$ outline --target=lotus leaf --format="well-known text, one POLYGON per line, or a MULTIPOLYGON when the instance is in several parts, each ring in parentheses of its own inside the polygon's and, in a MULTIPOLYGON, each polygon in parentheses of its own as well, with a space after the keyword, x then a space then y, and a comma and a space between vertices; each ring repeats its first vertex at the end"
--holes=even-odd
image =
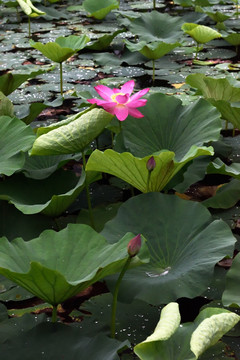
POLYGON ((240 181, 237 179, 233 179, 228 183, 221 185, 217 190, 216 194, 208 199, 203 201, 202 204, 207 207, 218 208, 227 209, 235 205, 240 199, 240 181))
POLYGON ((66 60, 74 54, 85 47, 86 43, 90 40, 89 39, 86 35, 79 36, 71 35, 67 37, 59 37, 54 41, 56 42, 50 42, 46 44, 42 44, 41 42, 35 42, 32 40, 30 41, 30 45, 38 50, 45 56, 51 60, 58 63, 61 63, 66 60))
POLYGON ((116 9, 119 7, 119 2, 116 0, 98 0, 97 2, 94 0, 84 0, 83 2, 83 6, 84 8, 90 15, 91 16, 97 19, 101 20, 106 17, 106 16, 111 10, 116 9))
MULTIPOLYGON (((21 174, 17 174, 8 179, 0 183, 0 199, 8 200, 11 203, 19 210, 25 214, 35 214, 41 212, 49 216, 58 216, 68 208, 85 187, 85 174, 83 170, 80 178, 76 177, 75 173, 65 171, 60 169, 44 180, 38 180, 27 178, 21 174)), ((92 173, 88 175, 88 184, 99 179, 99 175, 92 173)))
POLYGON ((13 119, 14 115, 14 107, 11 101, 0 91, 0 116, 5 116, 12 117, 13 119))
POLYGON ((83 359, 94 360, 98 359, 111 360, 119 360, 118 351, 121 351, 128 344, 126 341, 122 343, 114 339, 112 339, 102 334, 98 334, 93 337, 82 336, 81 329, 61 323, 51 324, 44 319, 41 322, 33 317, 30 323, 31 317, 23 316, 23 317, 11 319, 15 321, 8 325, 6 320, 3 324, 3 329, 8 332, 8 340, 1 344, 2 357, 7 360, 17 360, 21 359, 28 360, 34 359, 39 360, 44 356, 47 359, 62 358, 70 360, 83 359), (15 332, 18 325, 18 333, 15 332), (10 336, 9 332, 12 332, 12 336, 10 336), (27 329, 26 322, 28 326, 27 329))
POLYGON ((186 23, 182 25, 182 30, 189 35, 199 44, 203 44, 208 42, 214 39, 222 37, 222 35, 218 32, 207 26, 197 24, 193 23, 186 23))
POLYGON ((35 78, 35 77, 53 69, 53 67, 50 68, 46 70, 42 69, 34 70, 29 69, 28 73, 24 73, 14 74, 9 72, 0 76, 0 91, 4 93, 3 94, 7 96, 13 92, 15 90, 23 83, 29 79, 35 78))
POLYGON ((16 118, 12 118, 7 116, 0 116, 0 132, 1 144, 0 155, 1 153, 0 162, 0 174, 11 175, 22 167, 24 163, 25 159, 23 152, 28 150, 32 145, 35 139, 35 136, 31 128, 23 123, 22 121, 16 118))
POLYGON ((224 306, 232 306, 236 307, 236 306, 240 307, 240 294, 239 281, 240 275, 239 277, 240 271, 240 254, 237 254, 233 261, 232 265, 227 274, 226 279, 226 285, 222 298, 222 302, 224 306))
POLYGON ((129 28, 132 33, 139 36, 140 40, 146 41, 147 43, 154 42, 174 43, 178 42, 181 37, 181 25, 183 24, 183 20, 179 17, 175 16, 171 16, 166 13, 161 13, 157 11, 142 13, 141 16, 136 19, 132 19, 129 28))
POLYGON ((82 152, 86 146, 98 136, 103 130, 108 123, 112 120, 113 116, 102 109, 98 109, 96 108, 86 113, 75 120, 67 124, 38 137, 34 143, 31 151, 31 155, 55 155, 70 154, 75 153, 82 152))
POLYGON ((238 46, 240 45, 240 34, 238 33, 231 33, 225 36, 223 36, 224 40, 225 40, 231 44, 231 45, 238 46))
POLYGON ((229 166, 224 163, 221 159, 217 158, 211 163, 210 163, 207 169, 207 173, 212 174, 218 173, 221 174, 225 175, 229 175, 239 180, 240 180, 240 163, 233 163, 230 165, 229 166))
MULTIPOLYGON (((180 315, 177 303, 171 303, 163 307, 160 320, 153 334, 144 341, 135 346, 134 351, 139 357, 142 360, 158 359, 165 360, 197 360, 201 354, 205 352, 210 347, 214 346, 223 335, 239 322, 240 317, 234 313, 223 309, 215 308, 203 309, 193 323, 187 323, 179 326, 180 320, 179 321, 180 315), (168 322, 175 332, 172 334, 166 326, 168 322), (169 311, 174 307, 173 312, 169 311), (161 317, 164 312, 164 318, 161 317), (178 315, 178 320, 175 319, 178 315), (165 330, 165 333, 161 330, 165 330)), ((222 354, 222 351, 218 352, 218 349, 216 355, 222 354)), ((204 359, 205 357, 200 357, 204 359)))
POLYGON ((223 119, 227 120, 233 123, 236 128, 240 128, 240 122, 239 118, 240 114, 240 107, 233 103, 240 102, 240 88, 238 83, 235 79, 231 77, 215 79, 216 78, 206 76, 202 74, 193 74, 186 77, 186 82, 191 86, 198 89, 198 93, 202 94, 207 100, 221 112, 223 119))
MULTIPOLYGON (((116 217, 107 223, 101 233, 111 242, 117 241, 124 233, 126 227, 134 233, 141 233, 148 239, 147 243, 150 253, 150 263, 133 270, 128 271, 122 281, 119 293, 120 299, 128 300, 135 298, 157 305, 173 301, 181 297, 195 297, 201 295, 211 281, 215 264, 224 257, 232 254, 236 240, 227 224, 221 220, 213 220, 210 214, 202 204, 190 202, 181 199, 175 196, 158 193, 140 194, 130 199, 121 206, 116 217)), ((106 281, 111 288, 116 280, 112 278, 106 281)))
POLYGON ((90 44, 85 47, 92 50, 102 51, 100 50, 106 50, 110 45, 114 38, 119 34, 125 31, 124 29, 120 29, 110 34, 106 34, 102 36, 95 40, 95 38, 90 44))
POLYGON ((133 52, 138 51, 143 55, 148 58, 154 60, 156 60, 160 58, 171 51, 175 48, 181 45, 181 44, 177 42, 175 43, 167 43, 160 41, 156 42, 148 43, 145 41, 141 41, 135 44, 125 40, 126 45, 129 50, 133 52))
POLYGON ((125 152, 123 153, 118 153, 113 150, 109 149, 103 152, 96 150, 91 154, 86 167, 86 171, 99 171, 111 174, 125 181, 144 193, 147 192, 161 191, 167 184, 181 169, 184 165, 193 159, 203 155, 213 155, 212 147, 200 147, 192 146, 191 148, 181 162, 174 161, 175 153, 170 151, 163 151, 158 155, 154 156, 156 166, 152 172, 150 180, 148 185, 148 171, 146 166, 148 161, 151 156, 140 158, 135 157, 130 153, 125 152))
POLYGON ((183 161, 187 153, 193 145, 201 146, 206 142, 218 140, 222 126, 219 112, 211 105, 202 99, 185 106, 183 106, 181 101, 175 97, 159 93, 149 95, 147 104, 141 110, 144 116, 142 119, 136 119, 129 116, 125 121, 122 127, 124 147, 124 150, 129 151, 136 157, 143 157, 160 151, 166 149, 175 153, 176 161, 183 161))
MULTIPOLYGON (((115 273, 121 270, 128 256, 127 249, 127 244, 134 235, 130 233, 126 234, 119 242, 111 245, 107 243, 105 239, 90 227, 86 225, 69 224, 67 228, 59 232, 51 230, 46 230, 37 238, 27 242, 23 241, 20 237, 10 242, 4 237, 0 239, 0 273, 29 291, 40 298, 53 305, 56 305, 73 296, 85 289, 95 282, 103 278, 107 275, 115 273)), ((132 262, 137 264, 142 262, 137 258, 132 262)))

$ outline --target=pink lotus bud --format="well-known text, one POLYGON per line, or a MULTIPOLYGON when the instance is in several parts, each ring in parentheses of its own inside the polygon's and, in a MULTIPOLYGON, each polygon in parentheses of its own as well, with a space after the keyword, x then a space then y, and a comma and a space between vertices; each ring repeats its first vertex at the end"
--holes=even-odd
POLYGON ((129 256, 132 257, 136 256, 139 252, 141 247, 141 236, 139 233, 138 235, 131 239, 128 244, 128 248, 127 246, 129 256))
POLYGON ((153 156, 151 156, 148 160, 146 165, 147 169, 149 172, 153 171, 156 166, 156 164, 155 160, 153 156))

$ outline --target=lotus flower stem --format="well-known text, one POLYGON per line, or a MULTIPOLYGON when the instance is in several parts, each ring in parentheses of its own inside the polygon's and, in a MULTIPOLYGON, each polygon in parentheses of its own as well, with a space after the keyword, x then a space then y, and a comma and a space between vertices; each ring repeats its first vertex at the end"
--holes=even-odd
POLYGON ((148 171, 147 185, 146 190, 147 194, 149 191, 149 186, 151 175, 151 171, 148 171))
MULTIPOLYGON (((87 175, 85 178, 85 184, 87 199, 89 215, 89 218, 92 228, 95 230, 94 218, 93 217, 91 201, 90 195, 89 188, 87 180, 87 175)), ((85 171, 86 165, 86 160, 85 155, 83 150, 82 154, 83 164, 84 171, 85 171)))
POLYGON ((60 88, 61 96, 63 96, 63 73, 62 66, 62 62, 60 62, 60 88))
POLYGON ((57 307, 58 306, 54 305, 52 311, 52 323, 55 323, 57 320, 57 307))
POLYGON ((29 40, 31 37, 31 27, 30 16, 28 16, 28 34, 29 40))
POLYGON ((155 79, 155 60, 152 60, 152 65, 153 69, 152 76, 152 82, 154 85, 155 79))
POLYGON ((126 261, 122 269, 117 281, 114 292, 113 297, 112 307, 111 324, 111 338, 115 338, 116 326, 116 317, 117 301, 120 284, 124 275, 128 268, 130 264, 132 258, 133 257, 129 256, 126 261))

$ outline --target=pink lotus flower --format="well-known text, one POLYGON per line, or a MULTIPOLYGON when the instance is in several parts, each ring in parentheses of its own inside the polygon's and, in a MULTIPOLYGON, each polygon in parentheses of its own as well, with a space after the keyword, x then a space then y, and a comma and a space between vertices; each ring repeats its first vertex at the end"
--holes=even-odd
POLYGON ((149 91, 149 88, 144 89, 136 93, 132 96, 130 96, 133 91, 134 85, 134 80, 130 80, 123 85, 120 89, 115 88, 113 89, 103 85, 99 85, 94 88, 97 92, 104 100, 99 99, 95 98, 86 100, 92 104, 96 104, 103 107, 106 111, 116 116, 119 121, 123 121, 130 115, 136 118, 140 118, 144 116, 141 112, 136 109, 145 105, 147 101, 146 99, 139 99, 149 91))

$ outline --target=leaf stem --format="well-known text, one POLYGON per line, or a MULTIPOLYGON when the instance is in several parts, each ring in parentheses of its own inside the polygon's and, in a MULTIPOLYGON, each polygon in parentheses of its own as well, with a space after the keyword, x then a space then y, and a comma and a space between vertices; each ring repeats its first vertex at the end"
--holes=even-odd
POLYGON ((115 338, 116 326, 116 314, 117 304, 117 300, 120 284, 125 273, 128 268, 132 258, 133 257, 129 256, 128 257, 121 271, 115 286, 113 297, 112 307, 111 324, 111 338, 115 338))
POLYGON ((28 16, 28 32, 29 40, 31 37, 31 27, 30 16, 28 16))
POLYGON ((57 320, 57 305, 54 305, 52 311, 52 323, 55 323, 57 320))
POLYGON ((152 82, 154 85, 155 79, 155 60, 152 60, 152 65, 153 69, 152 76, 152 82))
POLYGON ((60 62, 60 88, 61 96, 63 96, 63 73, 62 66, 62 62, 60 62))
POLYGON ((153 8, 156 9, 156 0, 153 0, 153 8))
MULTIPOLYGON (((90 196, 89 188, 87 180, 87 176, 85 172, 85 183, 85 184, 87 199, 88 206, 89 216, 90 223, 93 229, 95 230, 94 218, 93 217, 91 201, 90 196)), ((86 160, 84 150, 82 153, 83 165, 84 171, 85 171, 86 165, 86 160)))

